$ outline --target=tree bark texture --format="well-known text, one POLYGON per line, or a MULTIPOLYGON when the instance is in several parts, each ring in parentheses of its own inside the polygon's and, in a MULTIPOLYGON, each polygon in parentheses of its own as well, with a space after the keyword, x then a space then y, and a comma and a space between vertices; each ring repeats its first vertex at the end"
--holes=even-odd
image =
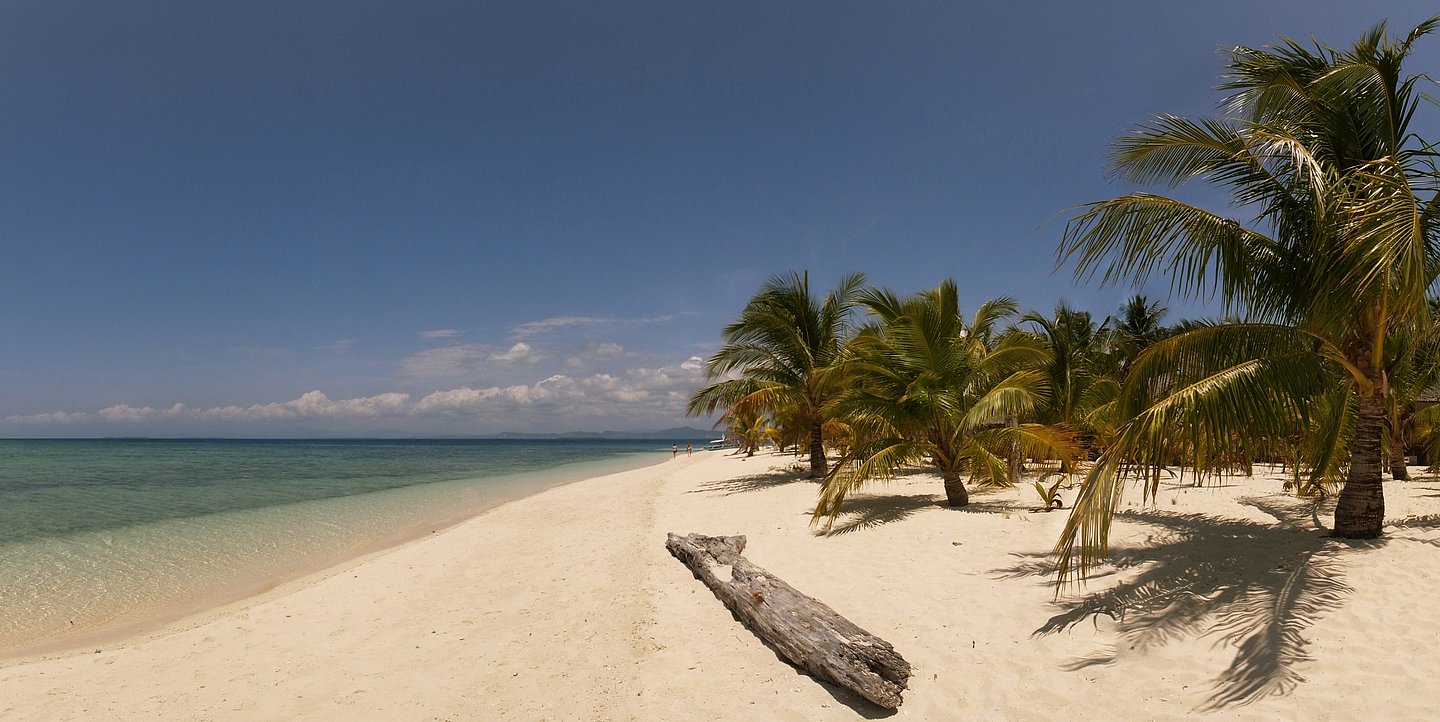
POLYGON ((666 546, 670 553, 687 566, 743 624, 785 658, 812 676, 852 690, 878 706, 893 710, 901 704, 911 667, 888 642, 865 631, 818 600, 805 595, 742 557, 745 536, 715 537, 669 533, 666 546))
POLYGON ((968 505, 969 499, 961 474, 957 472, 943 471, 942 478, 948 506, 961 507, 968 505))
POLYGON ((824 479, 828 474, 828 463, 823 442, 822 423, 817 417, 812 423, 810 431, 810 479, 824 479))
POLYGON ((1404 443, 1397 443, 1391 448, 1389 456, 1389 462, 1392 479, 1399 481, 1409 481, 1410 479, 1406 462, 1404 443))
POLYGON ((1358 397, 1358 411, 1354 436, 1351 443, 1351 458, 1346 482, 1340 493, 1335 510, 1335 535, 1344 538, 1368 539, 1380 536, 1384 517, 1384 507, 1381 462, 1382 425, 1384 420, 1384 400, 1377 394, 1358 397))
MULTIPOLYGON (((1012 442, 1009 449, 1008 464, 1009 481, 1012 483, 1019 483, 1023 474, 1023 455, 1020 449, 1018 442, 1012 442)), ((1018 416, 1011 415, 1006 418, 1006 427, 1015 428, 1019 426, 1018 416)))

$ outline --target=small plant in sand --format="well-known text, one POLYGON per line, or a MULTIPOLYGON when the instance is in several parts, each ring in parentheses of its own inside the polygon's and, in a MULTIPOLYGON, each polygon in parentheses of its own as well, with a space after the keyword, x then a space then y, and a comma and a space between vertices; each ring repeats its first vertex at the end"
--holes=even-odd
POLYGON ((1058 493, 1061 485, 1064 481, 1064 476, 1048 487, 1041 481, 1034 482, 1034 488, 1042 500, 1043 506, 1036 510, 1048 512, 1057 509, 1064 508, 1064 504, 1058 493))

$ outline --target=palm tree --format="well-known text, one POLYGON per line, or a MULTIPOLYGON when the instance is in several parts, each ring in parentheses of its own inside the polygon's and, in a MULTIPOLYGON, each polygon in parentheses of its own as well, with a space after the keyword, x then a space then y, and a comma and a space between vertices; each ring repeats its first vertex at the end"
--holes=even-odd
POLYGON ((739 439, 741 445, 737 453, 743 452, 747 458, 753 457, 763 441, 767 439, 772 428, 768 424, 765 415, 747 411, 736 414, 729 420, 728 433, 735 438, 739 439))
POLYGON ((788 410, 794 413, 793 421, 809 436, 810 478, 825 478, 828 468, 822 434, 825 401, 832 393, 836 380, 831 371, 847 333, 849 313, 864 277, 860 273, 847 276, 821 301, 811 295, 808 274, 791 273, 772 277, 745 306, 739 318, 724 329, 722 348, 707 362, 706 380, 719 380, 694 392, 686 408, 689 415, 710 414, 723 407, 734 410, 755 412, 788 410))
POLYGON ((1003 454, 1016 442, 1024 448, 1064 454, 1070 447, 1068 434, 1034 424, 1005 425, 1006 416, 1027 417, 1046 400, 1048 384, 1043 367, 1049 355, 1041 345, 1019 334, 996 336, 996 326, 1016 313, 1015 303, 1006 297, 984 304, 968 325, 959 310, 956 284, 949 279, 936 288, 902 300, 886 290, 867 289, 860 298, 877 320, 861 329, 847 347, 845 357, 846 390, 834 399, 832 411, 850 425, 854 444, 824 483, 814 518, 833 521, 848 493, 871 479, 887 479, 904 466, 923 462, 941 473, 948 504, 961 507, 969 503, 963 476, 968 473, 973 483, 1006 485, 1013 483, 1003 454))
MULTIPOLYGON (((1056 305, 1053 317, 1047 317, 1032 311, 1021 317, 1021 323, 1033 324, 1035 336, 1050 350, 1050 361, 1045 366, 1051 390, 1049 403, 1038 412, 1045 423, 1062 425, 1076 432, 1088 433, 1092 431, 1089 416, 1109 395, 1096 386, 1115 372, 1107 355, 1110 333, 1105 324, 1097 324, 1089 312, 1074 309, 1062 300, 1056 305)), ((1070 473, 1070 464, 1062 465, 1062 471, 1070 473)))
POLYGON ((1122 382, 1140 353, 1157 341, 1171 335, 1171 330, 1160 323, 1168 310, 1158 302, 1141 295, 1133 295, 1119 308, 1118 315, 1107 318, 1096 332, 1084 359, 1087 374, 1078 401, 1078 424, 1083 430, 1092 452, 1109 448, 1125 418, 1121 418, 1119 399, 1122 382))
POLYGON ((1117 366, 1121 376, 1127 373, 1135 358, 1148 347, 1166 336, 1166 330, 1160 321, 1169 310, 1160 303, 1138 294, 1129 297, 1119 310, 1119 314, 1113 327, 1117 349, 1120 355, 1117 366))
POLYGON ((1392 478, 1396 480, 1410 480, 1405 460, 1408 443, 1415 435, 1420 397, 1440 387, 1440 325, 1433 325, 1423 330, 1417 338, 1403 340, 1414 345, 1415 351, 1407 357, 1406 362, 1395 369, 1390 378, 1391 393, 1387 400, 1385 434, 1385 456, 1390 468, 1392 478))
POLYGON ((1381 437, 1392 372, 1413 354, 1414 344, 1400 343, 1430 324, 1426 296, 1440 269, 1440 229, 1435 198, 1437 175, 1430 148, 1409 133, 1419 77, 1402 75, 1402 65, 1414 41, 1433 30, 1437 17, 1419 25, 1401 42, 1389 37, 1382 23, 1348 49, 1308 48, 1289 40, 1265 49, 1236 48, 1229 59, 1222 116, 1197 121, 1164 115, 1118 141, 1113 157, 1116 171, 1133 181, 1177 186, 1198 177, 1228 189, 1233 207, 1254 213, 1247 224, 1168 197, 1139 192, 1087 205, 1065 228, 1061 262, 1074 257, 1079 278, 1101 273, 1103 282, 1142 281, 1155 272, 1170 273, 1173 291, 1187 296, 1219 293, 1227 312, 1240 315, 1243 321, 1202 327, 1154 345, 1139 359, 1125 386, 1134 413, 1109 453, 1091 472, 1058 547, 1062 571, 1078 560, 1082 572, 1103 550, 1125 458, 1141 458, 1181 428, 1217 439, 1251 431, 1281 438, 1309 413, 1313 401, 1341 388, 1349 401, 1332 407, 1352 416, 1347 476, 1335 510, 1335 534, 1365 539, 1380 535, 1384 512, 1381 482, 1381 437))

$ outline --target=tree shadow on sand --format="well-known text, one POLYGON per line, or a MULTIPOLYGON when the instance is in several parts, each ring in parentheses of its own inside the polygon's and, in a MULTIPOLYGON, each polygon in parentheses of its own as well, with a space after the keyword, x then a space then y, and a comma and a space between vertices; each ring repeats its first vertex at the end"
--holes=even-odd
POLYGON ((713 494, 721 496, 728 496, 736 494, 763 490, 798 483, 815 483, 807 477, 808 471, 804 471, 782 468, 734 478, 718 479, 700 483, 697 487, 686 492, 693 494, 713 494))
MULTIPOLYGON (((1112 551, 1111 559, 1120 571, 1140 567, 1139 574, 1108 589, 1065 603, 1066 610, 1047 621, 1034 635, 1056 634, 1104 614, 1115 620, 1126 646, 1140 650, 1186 636, 1219 634, 1219 645, 1236 649, 1234 659, 1216 681, 1210 696, 1196 711, 1214 711, 1292 692, 1303 680, 1296 667, 1312 659, 1303 632, 1326 612, 1339 604, 1354 591, 1343 581, 1337 554, 1347 547, 1374 547, 1384 540, 1356 542, 1327 537, 1310 525, 1314 515, 1312 503, 1249 499, 1240 502, 1272 516, 1279 524, 1150 510, 1116 514, 1124 520, 1146 524, 1157 530, 1146 546, 1112 551)), ((1033 560, 1004 571, 1012 577, 1052 572, 1049 562, 1033 560)), ((1117 661, 1112 653, 1077 660, 1066 667, 1071 671, 1117 661)), ((1092 576, 1090 580, 1119 573, 1113 571, 1092 576)))
POLYGON ((1412 541, 1440 547, 1440 537, 1431 536, 1419 536, 1409 533, 1414 530, 1429 530, 1440 529, 1440 513, 1431 515, 1417 516, 1410 517, 1395 523, 1386 534, 1387 541, 1394 540, 1412 541))
POLYGON ((937 494, 873 496, 854 498, 845 501, 838 521, 827 530, 818 530, 814 532, 816 536, 830 537, 870 529, 905 520, 921 509, 943 506, 943 500, 937 494))
POLYGON ((984 489, 971 492, 971 501, 963 507, 946 507, 958 512, 976 514, 999 514, 999 515, 1043 512, 1045 509, 1035 508, 1007 499, 987 499, 985 495, 1001 490, 984 489))
MULTIPOLYGON (((892 495, 851 497, 844 502, 837 522, 827 530, 817 530, 814 535, 828 537, 865 530, 904 520, 923 509, 935 508, 958 512, 1006 514, 1018 511, 1012 503, 1004 501, 984 501, 985 495, 1000 492, 1001 488, 971 490, 971 503, 962 507, 952 507, 947 504, 943 495, 939 493, 905 493, 892 495)), ((933 475, 925 471, 919 471, 896 476, 922 476, 933 475)))

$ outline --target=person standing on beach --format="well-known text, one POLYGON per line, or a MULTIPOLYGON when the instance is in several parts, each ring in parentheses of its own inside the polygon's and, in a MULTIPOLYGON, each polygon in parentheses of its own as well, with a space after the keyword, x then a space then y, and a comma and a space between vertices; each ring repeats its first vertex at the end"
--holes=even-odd
POLYGON ((672 442, 672 459, 676 458, 678 454, 678 444, 672 442))
POLYGON ((687 442, 687 457, 691 456, 693 452, 693 442, 687 442))

